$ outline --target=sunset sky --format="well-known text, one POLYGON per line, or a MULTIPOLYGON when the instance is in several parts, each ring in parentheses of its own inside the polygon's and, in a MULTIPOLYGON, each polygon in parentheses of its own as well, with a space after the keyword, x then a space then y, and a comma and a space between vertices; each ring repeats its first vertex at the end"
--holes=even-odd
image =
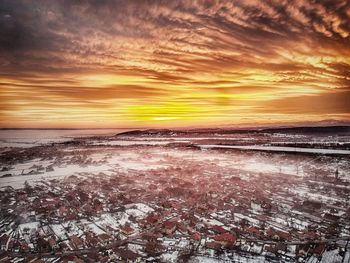
POLYGON ((187 127, 206 126, 210 127, 273 123, 294 123, 327 120, 350 121, 350 1, 273 0, 265 1, 151 1, 132 0, 118 1, 99 0, 92 1, 0 0, 0 127, 187 127))

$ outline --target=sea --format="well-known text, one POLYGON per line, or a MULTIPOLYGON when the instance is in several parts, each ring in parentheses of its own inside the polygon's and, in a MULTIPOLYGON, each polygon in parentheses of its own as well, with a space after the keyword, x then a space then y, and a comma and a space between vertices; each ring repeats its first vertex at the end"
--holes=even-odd
POLYGON ((51 143, 55 143, 69 141, 75 138, 79 137, 102 136, 111 136, 120 133, 132 130, 133 129, 2 129, 0 132, 0 148, 9 147, 21 147, 25 148, 30 147, 51 143))

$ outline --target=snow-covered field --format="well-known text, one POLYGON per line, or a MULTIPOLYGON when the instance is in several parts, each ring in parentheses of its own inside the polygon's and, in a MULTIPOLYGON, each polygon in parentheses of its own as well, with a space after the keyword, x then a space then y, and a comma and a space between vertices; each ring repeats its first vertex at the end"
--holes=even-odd
POLYGON ((68 146, 60 147, 58 152, 50 152, 49 145, 46 149, 51 158, 33 158, 28 158, 10 165, 4 167, 8 168, 0 171, 0 182, 1 186, 11 186, 15 188, 22 187, 25 181, 32 182, 43 180, 62 178, 72 175, 87 175, 92 176, 101 173, 110 174, 116 171, 133 171, 131 170, 144 171, 166 169, 170 167, 179 167, 184 162, 188 162, 198 166, 204 163, 224 168, 231 168, 246 172, 271 174, 272 173, 280 173, 295 176, 311 176, 315 169, 323 168, 327 172, 334 173, 337 168, 340 176, 350 181, 348 170, 349 166, 344 158, 334 158, 317 155, 308 156, 288 155, 281 153, 266 153, 257 151, 244 153, 233 151, 220 151, 220 149, 210 149, 213 147, 205 147, 201 150, 178 148, 177 149, 160 145, 135 145, 128 148, 109 145, 107 141, 105 147, 101 141, 101 145, 74 146, 68 146), (40 171, 36 166, 42 166, 40 171), (53 169, 46 169, 51 166, 53 169))

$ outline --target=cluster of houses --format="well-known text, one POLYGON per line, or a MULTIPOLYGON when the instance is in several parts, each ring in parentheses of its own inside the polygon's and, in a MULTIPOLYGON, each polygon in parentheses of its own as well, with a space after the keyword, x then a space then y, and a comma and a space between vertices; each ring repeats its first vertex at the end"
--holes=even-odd
POLYGON ((21 257, 38 260, 37 255, 55 255, 63 260, 79 262, 87 258, 101 262, 108 262, 117 259, 134 261, 176 252, 178 257, 185 255, 205 255, 211 257, 227 257, 239 255, 243 257, 260 255, 285 259, 312 257, 319 258, 330 249, 339 251, 336 256, 345 257, 348 239, 326 241, 335 237, 349 236, 350 209, 341 201, 346 197, 339 193, 339 198, 332 203, 325 204, 321 201, 290 193, 284 184, 297 183, 302 186, 306 181, 293 181, 299 179, 256 175, 248 177, 244 175, 230 175, 224 170, 217 172, 214 181, 210 169, 201 174, 202 167, 169 168, 161 171, 117 173, 113 175, 100 174, 93 177, 70 176, 62 180, 50 180, 34 186, 27 185, 21 189, 13 189, 9 187, 1 189, 1 219, 0 234, 1 250, 0 261, 15 257, 21 257))
MULTIPOLYGON (((135 169, 111 171, 97 174, 81 173, 59 179, 43 180, 34 185, 26 183, 23 188, 0 187, 0 262, 23 260, 27 262, 43 262, 57 258, 62 262, 114 262, 119 260, 131 262, 148 261, 176 262, 195 257, 204 257, 236 261, 259 257, 284 262, 319 260, 325 257, 345 262, 350 258, 349 236, 350 232, 349 181, 339 178, 335 180, 333 176, 323 177, 293 176, 281 173, 263 173, 243 171, 233 167, 218 166, 215 160, 194 161, 190 159, 179 160, 170 155, 162 158, 160 162, 171 164, 158 169, 139 170, 135 169)), ((92 165, 107 161, 91 158, 88 151, 73 150, 69 155, 60 149, 52 158, 52 148, 16 150, 18 154, 5 155, 3 171, 10 174, 12 164, 36 154, 40 160, 50 160, 49 165, 35 164, 27 169, 23 175, 51 172, 59 165, 66 164, 92 165)), ((134 146, 133 150, 141 152, 144 158, 151 158, 148 152, 143 153, 142 146, 134 146)))

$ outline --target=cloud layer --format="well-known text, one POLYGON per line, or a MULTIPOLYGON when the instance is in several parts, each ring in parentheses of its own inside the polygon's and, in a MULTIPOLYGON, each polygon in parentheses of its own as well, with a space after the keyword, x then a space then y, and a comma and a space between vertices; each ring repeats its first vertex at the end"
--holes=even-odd
POLYGON ((0 105, 1 126, 35 127, 90 126, 94 127, 143 126, 221 125, 239 123, 301 121, 329 119, 349 120, 350 116, 350 2, 333 0, 313 1, 305 0, 285 1, 281 0, 253 1, 108 1, 51 1, 5 0, 0 3, 0 105))

